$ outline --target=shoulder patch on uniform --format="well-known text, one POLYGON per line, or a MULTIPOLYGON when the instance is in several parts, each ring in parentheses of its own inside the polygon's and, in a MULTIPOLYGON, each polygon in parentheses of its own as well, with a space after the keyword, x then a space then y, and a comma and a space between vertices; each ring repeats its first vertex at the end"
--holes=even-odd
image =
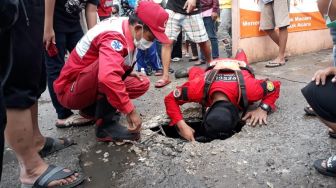
POLYGON ((275 89, 273 82, 269 81, 266 82, 266 87, 268 92, 273 92, 275 89))
POLYGON ((177 99, 179 99, 180 98, 182 93, 180 88, 178 88, 173 91, 173 96, 177 99))
POLYGON ((123 48, 123 46, 121 42, 117 40, 112 40, 111 45, 112 48, 117 51, 121 51, 123 48))

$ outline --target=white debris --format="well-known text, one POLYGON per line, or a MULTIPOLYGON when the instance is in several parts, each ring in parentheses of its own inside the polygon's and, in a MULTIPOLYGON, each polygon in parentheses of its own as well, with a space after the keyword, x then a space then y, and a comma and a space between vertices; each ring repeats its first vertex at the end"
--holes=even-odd
POLYGON ((106 158, 109 157, 109 153, 107 152, 106 151, 103 155, 105 159, 106 158))
POLYGON ((149 167, 153 167, 155 165, 149 162, 150 161, 145 161, 145 165, 149 167))
POLYGON ((186 172, 189 174, 194 174, 193 170, 189 169, 186 169, 186 172))
POLYGON ((145 165, 148 166, 149 166, 149 161, 145 161, 145 165))
POLYGON ((86 167, 86 166, 90 166, 94 163, 90 161, 86 161, 83 165, 86 167))
POLYGON ((112 171, 112 178, 115 178, 116 174, 116 172, 112 171))
POLYGON ((115 146, 113 142, 110 142, 108 145, 108 147, 115 146))
POLYGON ((190 156, 195 157, 196 154, 194 152, 190 152, 190 156))
POLYGON ((138 159, 140 162, 143 162, 147 159, 142 157, 141 157, 138 159))
POLYGON ((193 160, 190 159, 186 159, 185 162, 189 163, 193 160))
POLYGON ((285 174, 286 173, 290 173, 290 170, 286 169, 283 169, 281 172, 285 174))
POLYGON ((98 154, 102 152, 102 150, 97 150, 96 153, 98 154))
POLYGON ((147 136, 149 136, 153 134, 153 132, 152 132, 147 131, 143 133, 147 136))
POLYGON ((213 151, 210 153, 213 155, 217 155, 217 152, 213 151))
POLYGON ((126 143, 124 142, 116 142, 114 143, 118 146, 124 145, 126 143))
POLYGON ((136 164, 133 162, 128 165, 133 166, 136 164))
POLYGON ((105 163, 109 161, 108 158, 103 158, 104 159, 102 159, 104 163, 105 161, 105 163))
POLYGON ((269 188, 274 188, 273 184, 269 182, 266 183, 269 188))
POLYGON ((84 148, 80 151, 82 151, 82 153, 87 153, 88 151, 88 150, 84 148))
POLYGON ((141 149, 133 145, 130 149, 130 150, 136 152, 134 153, 138 155, 142 152, 141 149))

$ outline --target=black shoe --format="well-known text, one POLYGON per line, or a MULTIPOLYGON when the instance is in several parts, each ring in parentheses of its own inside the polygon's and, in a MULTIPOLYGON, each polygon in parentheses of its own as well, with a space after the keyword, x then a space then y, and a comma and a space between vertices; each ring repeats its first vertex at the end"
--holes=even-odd
POLYGON ((120 141, 127 140, 139 140, 141 134, 137 133, 130 133, 126 127, 119 124, 120 114, 121 113, 117 111, 117 109, 110 105, 106 97, 102 97, 101 99, 97 100, 96 111, 96 119, 97 117, 96 126, 96 133, 97 141, 104 142, 120 141))
POLYGON ((119 124, 119 122, 115 121, 114 121, 107 124, 103 124, 99 126, 96 126, 96 133, 97 141, 102 142, 122 141, 127 140, 136 141, 140 139, 140 133, 130 133, 126 127, 119 124))

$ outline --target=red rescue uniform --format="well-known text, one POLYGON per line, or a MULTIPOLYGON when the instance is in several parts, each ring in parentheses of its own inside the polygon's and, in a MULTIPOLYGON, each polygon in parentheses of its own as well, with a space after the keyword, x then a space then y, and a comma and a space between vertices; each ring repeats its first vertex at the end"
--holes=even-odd
MULTIPOLYGON (((204 69, 197 67, 193 67, 189 72, 189 76, 188 81, 181 86, 177 87, 177 89, 167 95, 164 100, 166 108, 167 115, 170 117, 171 121, 170 125, 175 125, 178 121, 183 120, 183 117, 179 105, 183 105, 184 103, 193 102, 201 103, 203 98, 203 94, 205 82, 205 78, 207 73, 204 69)), ((253 74, 246 70, 242 70, 242 74, 244 78, 246 87, 246 93, 248 102, 251 103, 261 100, 261 102, 266 104, 270 106, 275 111, 275 101, 279 98, 280 88, 280 81, 276 81, 260 80, 255 78, 253 74)), ((235 78, 235 73, 218 73, 216 79, 211 86, 209 90, 209 98, 206 104, 208 108, 212 103, 211 97, 214 92, 219 91, 225 94, 230 102, 239 108, 239 104, 237 102, 239 95, 238 84, 235 78)), ((245 60, 246 64, 248 62, 245 60)))
POLYGON ((82 109, 92 104, 96 101, 98 93, 106 95, 107 99, 110 104, 121 112, 127 114, 133 110, 134 106, 130 99, 136 98, 142 95, 148 90, 150 83, 148 78, 143 76, 141 81, 137 78, 128 76, 124 81, 122 77, 127 70, 131 69, 136 57, 135 48, 133 41, 132 34, 129 29, 129 23, 127 18, 111 18, 101 22, 87 32, 84 36, 78 43, 75 48, 71 53, 61 72, 59 77, 54 83, 54 89, 60 103, 64 106, 71 109, 82 109))

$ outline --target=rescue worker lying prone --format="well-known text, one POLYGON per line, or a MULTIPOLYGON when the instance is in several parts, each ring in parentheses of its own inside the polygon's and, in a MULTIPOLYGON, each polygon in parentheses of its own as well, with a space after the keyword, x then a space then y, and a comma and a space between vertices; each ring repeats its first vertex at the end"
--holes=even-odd
POLYGON ((258 124, 267 124, 267 117, 269 113, 275 110, 275 101, 279 98, 280 88, 280 81, 273 81, 256 79, 251 68, 248 65, 247 59, 243 50, 238 50, 235 59, 217 59, 212 61, 208 69, 205 70, 199 67, 194 67, 189 70, 189 76, 188 81, 174 90, 165 97, 165 101, 166 111, 171 120, 170 125, 176 126, 180 135, 187 140, 191 141, 195 141, 195 135, 201 135, 202 139, 206 138, 209 141, 216 139, 224 139, 231 136, 236 132, 240 130, 243 125, 241 120, 246 121, 247 125, 255 126, 258 124), (182 105, 189 102, 196 102, 202 104, 203 108, 203 119, 201 127, 197 132, 184 121, 179 105, 182 105), (247 112, 248 104, 261 100, 258 109, 247 112), (243 117, 241 118, 239 114, 241 112, 243 117))

